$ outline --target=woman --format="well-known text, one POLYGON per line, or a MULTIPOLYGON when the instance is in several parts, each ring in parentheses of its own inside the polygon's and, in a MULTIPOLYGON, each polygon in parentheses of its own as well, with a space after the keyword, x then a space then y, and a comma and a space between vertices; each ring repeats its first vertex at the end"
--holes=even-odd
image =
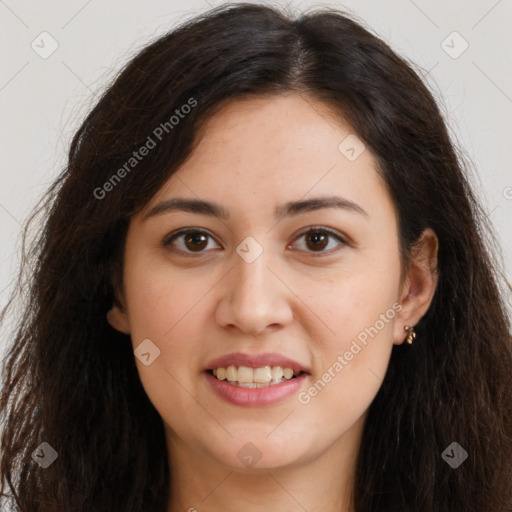
POLYGON ((24 312, 6 360, 2 405, 2 478, 20 511, 326 510, 331 511, 512 511, 511 334, 498 282, 502 277, 484 240, 485 216, 470 189, 436 103, 416 73, 382 41, 339 11, 322 10, 295 19, 269 7, 240 4, 217 9, 186 23, 145 48, 125 68, 86 119, 72 141, 67 168, 53 185, 38 212, 46 215, 44 228, 31 247, 35 260, 24 312))

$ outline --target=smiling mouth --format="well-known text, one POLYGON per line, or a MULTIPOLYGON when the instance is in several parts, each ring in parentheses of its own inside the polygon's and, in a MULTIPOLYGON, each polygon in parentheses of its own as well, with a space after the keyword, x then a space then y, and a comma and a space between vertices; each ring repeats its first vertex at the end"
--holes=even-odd
POLYGON ((223 367, 207 370, 207 372, 218 380, 224 380, 229 384, 237 387, 252 388, 262 388, 277 385, 283 382, 294 379, 304 372, 278 366, 266 366, 257 368, 253 368, 245 366, 239 366, 231 365, 225 368, 223 367))

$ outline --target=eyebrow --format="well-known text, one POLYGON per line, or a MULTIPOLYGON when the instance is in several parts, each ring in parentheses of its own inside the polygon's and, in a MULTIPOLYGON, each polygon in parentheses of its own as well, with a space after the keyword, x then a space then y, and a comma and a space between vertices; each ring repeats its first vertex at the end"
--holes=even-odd
MULTIPOLYGON (((317 197, 305 200, 288 202, 276 208, 274 213, 277 218, 289 216, 293 216, 308 212, 324 209, 341 209, 360 214, 366 217, 369 217, 368 213, 359 205, 352 201, 336 195, 317 197)), ((230 215, 228 210, 220 204, 204 200, 188 198, 177 197, 165 200, 152 207, 149 212, 144 215, 143 220, 174 211, 182 211, 186 212, 212 216, 225 220, 229 219, 230 215)))

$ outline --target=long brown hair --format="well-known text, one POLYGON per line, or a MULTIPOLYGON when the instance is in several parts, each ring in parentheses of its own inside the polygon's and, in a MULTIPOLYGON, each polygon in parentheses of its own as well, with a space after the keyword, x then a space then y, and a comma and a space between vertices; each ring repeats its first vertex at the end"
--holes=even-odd
POLYGON ((23 308, 5 359, 0 417, 3 427, 1 472, 2 492, 22 511, 165 511, 170 495, 170 478, 162 420, 142 388, 129 339, 108 326, 105 316, 115 298, 114 289, 121 289, 124 241, 131 216, 140 211, 191 152, 199 129, 224 101, 248 95, 269 95, 292 91, 327 102, 346 119, 375 156, 398 213, 401 250, 406 259, 422 231, 430 226, 439 238, 438 285, 431 307, 416 327, 417 338, 412 346, 394 346, 386 378, 369 409, 358 460, 354 495, 356 512, 500 512, 512 510, 512 347, 510 325, 499 283, 505 283, 488 222, 464 174, 466 165, 450 138, 437 103, 414 69, 383 42, 348 15, 324 8, 296 17, 274 8, 250 4, 231 4, 195 17, 147 46, 130 61, 88 115, 72 140, 67 166, 48 191, 26 226, 23 266, 15 296, 23 300, 23 308), (123 173, 118 171, 162 124, 168 128, 150 153, 123 173), (454 441, 467 451, 469 457, 455 470, 440 454, 454 441), (57 460, 43 469, 31 455, 45 441, 59 454, 57 460), (168 120, 193 99, 197 104, 175 125, 168 120), (44 226, 30 241, 28 227, 41 218, 44 226))

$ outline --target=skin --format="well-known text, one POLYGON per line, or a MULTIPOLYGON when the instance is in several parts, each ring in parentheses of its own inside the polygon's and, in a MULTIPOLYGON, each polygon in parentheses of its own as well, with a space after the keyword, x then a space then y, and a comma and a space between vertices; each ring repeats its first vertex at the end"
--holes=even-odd
POLYGON ((353 511, 352 496, 354 469, 367 411, 383 380, 393 345, 405 342, 405 325, 415 325, 428 309, 436 286, 437 237, 427 229, 414 254, 410 267, 401 272, 396 213, 385 184, 376 170, 376 161, 368 147, 354 162, 346 158, 337 147, 354 130, 322 102, 293 93, 280 96, 249 98, 229 102, 208 121, 192 155, 156 194, 144 211, 132 218, 125 246, 124 291, 119 297, 122 307, 113 306, 106 317, 114 328, 131 335, 133 349, 148 338, 160 349, 160 355, 148 367, 135 358, 143 387, 164 421, 171 474, 172 497, 167 511, 195 510, 222 511, 268 511, 353 511), (357 336, 389 310, 396 312, 339 373, 306 404, 300 403, 297 394, 276 405, 252 408, 232 405, 219 398, 206 383, 201 373, 211 359, 237 351, 252 353, 276 351, 312 369, 301 391, 307 390, 343 355, 357 336), (274 218, 274 209, 285 202, 336 194, 358 204, 368 215, 345 209, 322 209, 280 219, 274 218), (145 214, 161 201, 178 196, 221 203, 231 214, 227 220, 190 212, 173 211, 143 219, 145 214), (161 241, 170 233, 188 227, 205 230, 209 235, 202 245, 183 236, 164 248, 161 241), (345 244, 331 235, 318 249, 305 232, 312 226, 331 228, 349 243, 345 244), (262 254, 249 264, 235 250, 250 235, 262 246, 262 254), (253 467, 246 467, 236 455, 250 441, 262 455, 253 467), (179 255, 180 248, 192 256, 179 255))

